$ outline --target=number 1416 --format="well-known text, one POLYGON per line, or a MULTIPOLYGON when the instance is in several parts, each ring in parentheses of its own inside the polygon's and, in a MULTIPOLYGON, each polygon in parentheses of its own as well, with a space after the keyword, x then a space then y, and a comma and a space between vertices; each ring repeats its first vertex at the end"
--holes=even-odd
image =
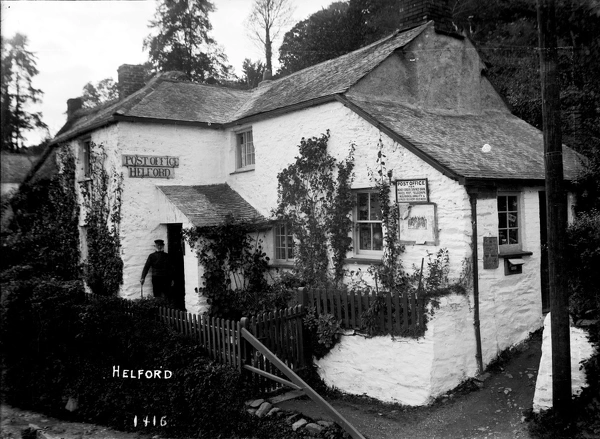
MULTIPOLYGON (((149 416, 146 416, 140 423, 140 425, 143 421, 144 427, 146 427, 150 424, 151 424, 156 427, 157 423, 157 417, 153 416, 151 420, 149 416)), ((158 425, 163 427, 167 425, 167 423, 166 416, 161 416, 163 417, 160 417, 158 425)), ((138 419, 137 415, 136 415, 133 422, 135 427, 139 426, 138 425, 138 419)))

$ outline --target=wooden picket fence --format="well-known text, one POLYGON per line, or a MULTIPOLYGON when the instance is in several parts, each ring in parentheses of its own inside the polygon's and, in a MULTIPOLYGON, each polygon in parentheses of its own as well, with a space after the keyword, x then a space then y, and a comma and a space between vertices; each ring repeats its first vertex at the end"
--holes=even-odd
MULTIPOLYGON (((242 326, 250 332, 288 367, 296 372, 307 366, 303 342, 303 318, 305 314, 303 305, 297 305, 286 309, 263 313, 240 321, 236 321, 194 314, 166 307, 159 307, 156 319, 165 323, 181 334, 192 338, 205 349, 211 359, 242 371, 244 365, 249 365, 274 375, 281 376, 281 372, 268 361, 265 356, 254 349, 240 336, 242 326)), ((260 375, 253 374, 249 377, 261 391, 267 392, 282 388, 281 384, 260 375)), ((122 298, 116 303, 127 315, 132 315, 133 302, 122 298)), ((103 296, 87 294, 88 300, 102 300, 103 296)))
POLYGON ((396 291, 392 293, 388 291, 377 294, 362 294, 353 292, 330 290, 299 290, 298 302, 315 308, 317 315, 324 314, 331 314, 339 321, 344 329, 353 329, 380 335, 389 334, 399 336, 420 336, 424 334, 426 321, 425 310, 425 301, 422 294, 415 292, 401 293, 396 291))
POLYGON ((221 363, 241 370, 243 363, 242 346, 240 334, 240 322, 224 319, 193 314, 182 311, 164 307, 159 307, 158 312, 159 319, 169 325, 178 332, 195 340, 206 350, 210 358, 221 363))

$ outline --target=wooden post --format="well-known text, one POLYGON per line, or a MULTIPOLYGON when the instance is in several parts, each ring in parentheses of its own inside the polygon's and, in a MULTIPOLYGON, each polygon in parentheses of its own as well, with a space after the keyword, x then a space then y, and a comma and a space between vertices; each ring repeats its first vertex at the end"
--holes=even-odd
POLYGON ((248 364, 248 348, 247 343, 242 334, 242 329, 248 330, 249 326, 247 317, 242 317, 239 323, 238 328, 238 349, 239 367, 239 371, 243 374, 245 370, 244 365, 248 364))
POLYGON ((568 307, 568 287, 565 267, 568 262, 564 259, 566 246, 565 238, 567 223, 567 204, 563 178, 563 165, 560 102, 560 86, 558 80, 558 62, 555 7, 555 0, 537 0, 537 7, 540 53, 540 63, 545 164, 547 209, 548 247, 551 313, 553 408, 561 416, 565 416, 570 408, 571 394, 570 333, 568 307))

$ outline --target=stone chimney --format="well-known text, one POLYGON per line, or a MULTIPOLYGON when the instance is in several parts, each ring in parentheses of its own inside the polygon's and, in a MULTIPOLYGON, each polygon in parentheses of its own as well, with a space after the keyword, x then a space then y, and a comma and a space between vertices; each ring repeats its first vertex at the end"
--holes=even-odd
POLYGON ((141 89, 145 84, 144 77, 145 79, 145 70, 143 65, 135 65, 123 64, 118 69, 118 83, 119 99, 122 99, 141 89))
POLYGON ((77 97, 79 98, 75 98, 69 99, 67 101, 67 120, 71 119, 76 111, 82 109, 83 105, 83 101, 81 97, 77 97))
POLYGON ((455 28, 452 22, 452 13, 450 7, 450 0, 399 0, 399 13, 400 17, 399 30, 405 30, 419 26, 433 20, 435 23, 435 29, 442 32, 460 35, 455 28))

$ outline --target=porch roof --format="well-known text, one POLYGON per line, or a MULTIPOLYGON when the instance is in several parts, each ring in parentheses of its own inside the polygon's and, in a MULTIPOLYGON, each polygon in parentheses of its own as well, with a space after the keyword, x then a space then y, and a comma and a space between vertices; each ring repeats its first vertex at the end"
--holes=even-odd
POLYGON ((226 184, 216 184, 214 185, 190 186, 158 186, 158 188, 167 198, 174 205, 197 227, 209 227, 221 224, 228 216, 232 216, 234 219, 259 223, 268 221, 236 192, 226 184))

